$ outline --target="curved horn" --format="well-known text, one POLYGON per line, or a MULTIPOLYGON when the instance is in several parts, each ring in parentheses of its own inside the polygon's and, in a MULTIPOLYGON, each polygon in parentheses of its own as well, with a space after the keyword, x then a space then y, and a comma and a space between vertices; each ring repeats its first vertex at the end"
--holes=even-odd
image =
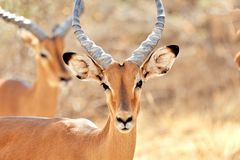
POLYGON ((83 31, 80 25, 79 15, 79 11, 81 7, 82 3, 82 0, 75 0, 74 8, 73 13, 73 18, 72 25, 75 31, 74 33, 81 44, 86 50, 93 59, 104 69, 108 67, 113 61, 112 56, 106 53, 102 48, 98 46, 91 40, 89 38, 83 31))
MULTIPOLYGON (((53 36, 55 37, 60 36, 60 37, 64 37, 66 34, 70 29, 72 25, 72 16, 69 16, 62 24, 58 25, 57 24, 55 28, 54 26, 53 32, 53 36)), ((82 0, 82 4, 80 10, 80 16, 84 11, 84 4, 82 0)))
POLYGON ((53 31, 53 35, 54 37, 61 36, 59 37, 64 37, 71 27, 72 23, 72 16, 69 16, 62 24, 58 25, 57 25, 54 27, 52 33, 53 31))
POLYGON ((142 42, 139 48, 136 49, 132 54, 130 58, 128 58, 128 60, 134 62, 140 66, 142 65, 142 64, 149 55, 153 50, 157 44, 160 39, 161 39, 161 35, 164 28, 165 18, 165 13, 163 5, 161 0, 155 0, 157 8, 157 23, 156 23, 154 28, 152 32, 145 41, 142 42))
POLYGON ((10 22, 16 25, 21 28, 23 28, 29 31, 35 35, 39 40, 42 40, 48 37, 46 33, 34 23, 32 21, 21 16, 18 16, 7 11, 2 9, 0 9, 0 17, 6 21, 6 22, 10 22))

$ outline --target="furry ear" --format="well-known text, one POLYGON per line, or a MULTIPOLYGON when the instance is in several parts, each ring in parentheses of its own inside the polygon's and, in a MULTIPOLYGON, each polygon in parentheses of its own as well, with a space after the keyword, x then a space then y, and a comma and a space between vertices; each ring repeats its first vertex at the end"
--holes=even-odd
POLYGON ((66 52, 68 53, 64 53, 63 58, 64 62, 76 77, 82 80, 92 80, 101 81, 103 76, 102 70, 101 69, 97 63, 91 58, 86 55, 82 54, 78 54, 73 52, 66 52))
POLYGON ((23 29, 20 29, 18 32, 18 34, 20 37, 26 44, 35 49, 39 49, 38 48, 40 44, 40 42, 38 38, 36 37, 31 33, 23 29))
POLYGON ((141 67, 142 75, 145 79, 156 76, 161 76, 167 73, 171 68, 174 63, 177 56, 179 52, 179 47, 175 45, 171 45, 166 47, 158 49, 157 51, 153 52, 141 67))

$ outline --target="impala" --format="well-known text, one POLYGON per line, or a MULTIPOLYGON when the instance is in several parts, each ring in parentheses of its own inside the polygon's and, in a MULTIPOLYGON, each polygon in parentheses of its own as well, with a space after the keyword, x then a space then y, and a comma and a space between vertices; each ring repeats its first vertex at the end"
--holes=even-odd
MULTIPOLYGON (((72 18, 68 17, 62 25, 57 25, 53 30, 53 36, 49 36, 40 28, 35 24, 29 20, 23 17, 17 16, 6 11, 0 8, 0 17, 4 20, 12 23, 16 25, 21 28, 25 28, 20 33, 21 38, 36 51, 36 79, 32 86, 25 84, 27 83, 15 80, 0 80, 0 115, 42 116, 54 116, 57 107, 58 97, 60 88, 60 81, 69 81, 70 77, 63 63, 62 58, 62 53, 64 49, 64 37, 67 32, 71 27, 72 18)), ((82 7, 81 12, 84 11, 82 7)))
POLYGON ((81 28, 79 18, 79 9, 81 5, 81 0, 75 0, 73 15, 73 25, 76 37, 89 54, 87 55, 70 52, 64 54, 63 59, 75 76, 82 80, 96 80, 105 90, 109 114, 106 124, 102 129, 98 129, 95 124, 86 119, 65 119, 63 118, 53 119, 18 117, 6 117, 0 119, 0 159, 9 160, 17 159, 20 160, 41 160, 45 159, 50 160, 132 160, 134 156, 135 145, 136 141, 136 132, 137 118, 140 108, 140 100, 141 88, 145 81, 151 77, 157 76, 161 76, 167 73, 172 66, 179 51, 179 47, 175 45, 164 47, 152 52, 160 39, 164 24, 165 18, 164 9, 161 0, 156 0, 157 10, 158 15, 156 25, 152 32, 144 42, 131 54, 133 55, 121 64, 113 60, 111 55, 108 54, 87 37, 81 28))

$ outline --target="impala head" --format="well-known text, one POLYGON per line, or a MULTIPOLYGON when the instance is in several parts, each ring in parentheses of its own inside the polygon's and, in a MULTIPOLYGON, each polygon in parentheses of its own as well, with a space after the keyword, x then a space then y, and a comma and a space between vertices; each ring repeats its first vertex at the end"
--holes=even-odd
POLYGON ((41 71, 45 72, 46 78, 48 82, 51 86, 57 86, 61 81, 66 82, 70 81, 70 76, 66 69, 64 65, 61 57, 64 49, 64 37, 57 36, 49 37, 44 38, 46 39, 41 40, 39 39, 31 33, 27 31, 23 30, 20 31, 20 36, 24 41, 29 46, 35 50, 36 54, 36 59, 37 63, 42 67, 41 71))
MULTIPOLYGON (((36 51, 36 59, 39 65, 43 67, 45 72, 47 76, 46 78, 50 85, 55 86, 62 81, 66 82, 70 80, 70 76, 65 67, 62 60, 62 54, 64 50, 64 37, 71 27, 72 20, 71 16, 66 19, 62 24, 56 25, 52 31, 52 35, 47 35, 41 28, 31 21, 27 19, 8 12, 0 8, 0 17, 6 21, 14 24, 23 29, 20 30, 19 34, 23 41, 36 51)), ((83 13, 83 4, 80 12, 83 13)))
POLYGON ((64 62, 68 65, 70 69, 75 75, 77 77, 82 80, 94 80, 100 83, 104 89, 107 97, 107 102, 112 120, 115 122, 115 126, 120 132, 125 133, 129 132, 135 127, 136 121, 140 107, 140 97, 143 83, 149 78, 156 76, 161 76, 167 73, 172 66, 179 51, 179 47, 175 45, 171 45, 166 47, 161 48, 153 52, 153 49, 157 44, 160 39, 164 24, 164 9, 161 0, 156 0, 158 15, 158 20, 152 32, 145 41, 141 44, 139 48, 135 50, 130 58, 126 59, 123 63, 119 63, 113 60, 111 56, 103 51, 103 49, 98 46, 85 35, 81 28, 79 18, 79 6, 81 6, 81 0, 75 0, 75 3, 73 15, 73 26, 75 30, 76 37, 87 51, 90 55, 85 55, 80 53, 68 52, 63 55, 64 62))

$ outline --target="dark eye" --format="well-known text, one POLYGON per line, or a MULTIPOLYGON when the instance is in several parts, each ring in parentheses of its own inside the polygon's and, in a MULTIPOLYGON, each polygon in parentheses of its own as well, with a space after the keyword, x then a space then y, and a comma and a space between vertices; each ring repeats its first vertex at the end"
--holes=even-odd
POLYGON ((109 90, 110 89, 109 86, 104 83, 101 84, 104 89, 105 90, 109 90))
POLYGON ((44 53, 40 53, 40 56, 43 58, 47 58, 47 55, 44 53))
POLYGON ((136 84, 136 88, 142 88, 143 81, 141 80, 136 84))

